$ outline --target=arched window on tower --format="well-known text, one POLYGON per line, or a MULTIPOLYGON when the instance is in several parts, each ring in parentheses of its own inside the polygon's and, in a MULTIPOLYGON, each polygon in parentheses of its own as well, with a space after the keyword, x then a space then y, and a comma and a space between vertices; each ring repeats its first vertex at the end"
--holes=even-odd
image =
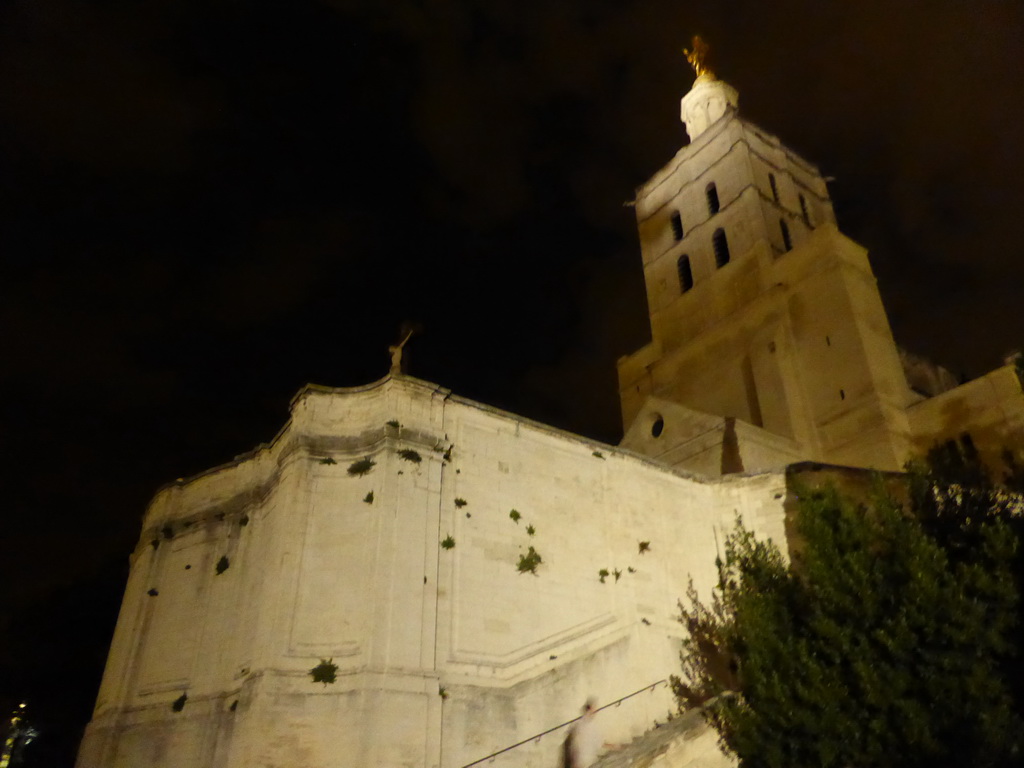
POLYGON ((784 248, 784 252, 787 252, 792 249, 792 243, 789 229, 787 224, 782 218, 779 221, 784 248))
POLYGON ((720 228, 713 233, 713 246, 715 257, 716 267, 720 268, 726 265, 730 260, 730 255, 728 243, 724 229, 720 228))
POLYGON ((689 256, 684 254, 680 256, 677 262, 677 268, 681 293, 685 293, 693 287, 694 283, 689 256))
POLYGON ((680 212, 676 211, 671 214, 671 224, 674 240, 679 241, 683 239, 684 233, 680 212))
POLYGON ((773 198, 776 203, 780 202, 779 201, 779 196, 776 179, 774 173, 769 173, 769 182, 773 198))
POLYGON ((805 197, 801 194, 799 198, 802 216, 804 222, 809 228, 813 228, 807 204, 805 197))
POLYGON ((717 214, 720 209, 719 199, 716 186, 713 181, 706 186, 706 195, 709 211, 711 215, 717 214))

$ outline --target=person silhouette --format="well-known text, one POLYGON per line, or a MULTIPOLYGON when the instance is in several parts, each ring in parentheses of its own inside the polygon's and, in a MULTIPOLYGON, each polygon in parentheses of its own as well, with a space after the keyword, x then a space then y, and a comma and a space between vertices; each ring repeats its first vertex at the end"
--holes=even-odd
POLYGON ((589 697, 583 707, 581 717, 577 719, 571 727, 565 741, 564 750, 564 758, 565 768, 589 768, 596 760, 603 743, 598 726, 595 721, 596 707, 596 699, 589 697))

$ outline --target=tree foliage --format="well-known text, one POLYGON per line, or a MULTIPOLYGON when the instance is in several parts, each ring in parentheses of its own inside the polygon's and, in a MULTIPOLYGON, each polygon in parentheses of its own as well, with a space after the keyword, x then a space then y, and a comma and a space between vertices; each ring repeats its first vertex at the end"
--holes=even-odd
POLYGON ((1018 590, 1015 574, 1016 532, 1002 513, 958 517, 957 493, 925 473, 912 479, 911 513, 879 489, 869 504, 856 504, 831 488, 803 491, 794 521, 789 563, 773 543, 759 540, 738 521, 718 562, 718 585, 705 605, 691 585, 680 618, 690 633, 683 654, 683 674, 672 682, 681 707, 701 705, 726 746, 749 768, 947 765, 999 766, 1016 764, 1021 723, 1006 676, 1015 652, 1018 590), (943 526, 931 525, 916 514, 929 497, 943 526))

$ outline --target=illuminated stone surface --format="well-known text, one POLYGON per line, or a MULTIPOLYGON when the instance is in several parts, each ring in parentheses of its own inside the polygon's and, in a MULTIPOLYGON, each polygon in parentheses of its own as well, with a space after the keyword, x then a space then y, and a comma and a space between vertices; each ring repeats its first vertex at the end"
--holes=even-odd
MULTIPOLYGON (((680 634, 675 602, 692 574, 703 591, 712 586, 715 540, 740 512, 765 535, 781 538, 785 478, 778 473, 708 483, 611 446, 599 444, 465 400, 419 380, 399 376, 357 390, 306 389, 293 404, 291 421, 274 442, 233 464, 162 489, 147 511, 106 673, 79 766, 266 766, 304 768, 355 766, 460 766, 574 717, 589 694, 608 703, 667 677, 677 666, 680 634), (338 666, 335 684, 314 683, 309 671, 325 658, 338 666), (531 545, 543 558, 535 574, 518 572, 517 563, 531 545), (364 476, 347 471, 365 457, 376 463, 364 476), (189 698, 179 713, 171 705, 185 691, 189 698), (216 564, 226 554, 231 567, 217 575, 216 564), (439 544, 450 534, 456 545, 448 551, 439 544), (419 454, 419 464, 402 457, 402 451, 419 454)), ((674 706, 664 684, 600 714, 607 739, 626 743, 674 706)), ((552 765, 561 737, 551 736, 505 757, 506 765, 552 765)))
POLYGON ((736 109, 738 105, 738 92, 726 83, 713 77, 703 76, 697 78, 692 88, 681 100, 681 120, 685 124, 690 140, 695 140, 700 134, 724 115, 728 109, 736 109))
MULTIPOLYGON (((306 388, 294 401, 290 421, 274 441, 231 464, 161 489, 146 512, 98 701, 80 751, 78 768, 457 768, 568 721, 590 695, 603 704, 655 685, 598 714, 606 741, 626 744, 664 719, 674 703, 662 680, 677 670, 682 628, 674 617, 690 576, 704 595, 713 585, 717 543, 739 514, 760 535, 785 543, 786 466, 804 460, 897 470, 911 454, 969 432, 985 459, 994 460, 1003 445, 1024 445, 1024 395, 1012 365, 957 387, 948 374, 896 348, 865 251, 838 231, 823 178, 775 138, 735 116, 736 92, 723 82, 700 78, 681 106, 693 141, 639 191, 636 206, 653 341, 618 364, 625 437, 616 449, 460 398, 435 385, 398 375, 355 389, 306 388), (728 241, 729 262, 717 267, 713 233, 720 228, 728 241), (686 254, 693 285, 683 292, 678 259, 686 254), (313 682, 313 668, 335 671, 335 682, 313 682), (523 572, 531 546, 541 559, 535 573, 523 572)), ((635 744, 638 756, 664 767, 729 765, 699 723, 677 739, 668 731, 635 744)), ((487 762, 496 766, 556 766, 561 730, 487 762)))
POLYGON ((625 434, 623 445, 679 467, 710 474, 775 469, 800 459, 895 471, 936 444, 968 434, 985 459, 996 467, 1004 445, 1024 445, 1024 398, 1018 376, 1010 364, 958 387, 948 373, 901 351, 894 341, 865 249, 838 232, 826 184, 818 170, 758 127, 737 117, 735 91, 721 81, 699 77, 681 105, 692 141, 638 190, 635 204, 652 331, 652 343, 619 361, 619 382, 625 434), (721 230, 729 246, 729 263, 718 265, 713 233, 721 230), (655 439, 648 426, 658 412, 665 416, 662 434, 655 439), (679 262, 685 256, 692 287, 682 284, 679 262))

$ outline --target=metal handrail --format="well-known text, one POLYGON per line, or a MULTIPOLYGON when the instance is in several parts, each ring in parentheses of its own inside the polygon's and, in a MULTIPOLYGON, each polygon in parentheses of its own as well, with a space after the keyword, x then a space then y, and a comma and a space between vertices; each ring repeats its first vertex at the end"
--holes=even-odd
MULTIPOLYGON (((532 741, 538 740, 544 736, 560 729, 581 719, 582 715, 539 733, 463 766, 463 768, 470 768, 486 761, 492 760, 503 753, 508 752, 532 741)), ((595 713, 613 706, 617 706, 626 700, 645 691, 652 691, 659 685, 668 683, 667 679, 662 679, 596 709, 595 713)))

